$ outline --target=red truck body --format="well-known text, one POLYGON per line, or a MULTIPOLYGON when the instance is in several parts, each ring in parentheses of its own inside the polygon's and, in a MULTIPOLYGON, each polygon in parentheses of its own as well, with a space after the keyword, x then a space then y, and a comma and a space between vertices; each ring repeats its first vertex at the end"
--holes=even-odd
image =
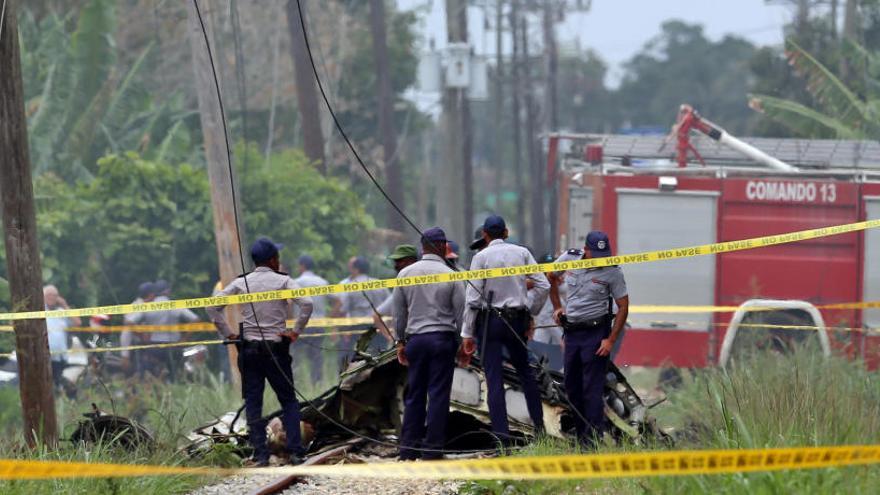
MULTIPOLYGON (((880 179, 863 168, 810 167, 793 173, 769 169, 724 158, 713 160, 712 149, 700 151, 707 164, 677 168, 667 155, 633 157, 611 149, 598 154, 593 144, 589 156, 603 161, 591 164, 583 160, 586 152, 573 159, 562 157, 561 168, 550 162, 551 177, 558 179, 557 250, 581 246, 588 230, 604 230, 610 236, 615 252, 620 254, 735 240, 849 223, 880 217, 880 179)), ((632 305, 736 305, 753 298, 804 300, 819 305, 880 299, 880 232, 866 231, 757 249, 624 267, 632 305)), ((705 367, 715 364, 731 313, 675 314, 631 314, 631 325, 617 360, 622 364, 649 366, 705 367)), ((863 356, 872 368, 880 362, 880 338, 869 333, 851 332, 836 347, 852 356, 863 356)), ((827 326, 880 328, 880 310, 822 310, 827 326)), ((558 151, 551 149, 550 158, 555 160, 558 151)), ((880 145, 874 158, 880 163, 880 145)), ((609 137, 591 139, 602 143, 609 137)))

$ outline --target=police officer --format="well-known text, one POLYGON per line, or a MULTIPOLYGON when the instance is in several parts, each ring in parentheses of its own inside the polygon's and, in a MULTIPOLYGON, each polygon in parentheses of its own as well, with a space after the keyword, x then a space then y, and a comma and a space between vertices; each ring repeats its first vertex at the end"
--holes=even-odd
MULTIPOLYGON (((282 408, 282 421, 287 437, 287 448, 291 464, 298 464, 305 452, 301 442, 299 405, 295 393, 289 348, 306 326, 312 312, 313 304, 310 296, 288 300, 267 301, 239 305, 244 320, 240 325, 240 333, 230 329, 223 314, 223 306, 206 308, 220 334, 230 340, 238 340, 240 344, 239 360, 250 441, 254 449, 253 463, 257 466, 268 466, 269 454, 266 439, 266 423, 262 418, 262 409, 265 381, 269 382, 277 397, 282 408), (286 320, 291 308, 291 303, 299 307, 298 316, 292 331, 286 330, 286 320)), ((279 271, 279 251, 282 246, 266 238, 260 238, 251 246, 251 257, 256 267, 254 271, 240 276, 219 292, 219 296, 301 288, 287 274, 279 271)))
MULTIPOLYGON (((440 459, 446 438, 446 428, 457 347, 456 332, 461 326, 465 295, 464 283, 460 282, 443 283, 395 288, 393 292, 393 309, 397 341, 398 362, 408 367, 408 382, 400 441, 400 460, 413 460, 420 457, 425 460, 440 459)), ((445 232, 437 227, 425 230, 421 239, 423 254, 422 259, 402 269, 397 277, 405 277, 452 273, 444 258, 447 248, 445 232)))
MULTIPOLYGON (((618 265, 598 268, 574 270, 564 273, 553 273, 549 274, 551 285, 550 299, 554 307, 554 317, 564 328, 564 384, 568 398, 576 410, 575 423, 579 441, 588 448, 594 447, 603 434, 605 426, 603 393, 609 356, 620 335, 628 315, 629 300, 623 274, 618 265), (567 293, 564 309, 559 294, 559 285, 565 283, 567 293), (616 302, 618 309, 617 315, 612 315, 612 302, 616 302)), ((587 235, 585 249, 571 249, 559 257, 556 262, 612 256, 611 246, 607 235, 600 231, 592 231, 587 235)))
MULTIPOLYGON (((409 244, 401 244, 396 246, 392 252, 387 258, 393 262, 395 273, 399 274, 401 270, 411 265, 419 260, 419 256, 417 248, 413 245, 409 244)), ((392 316, 393 312, 393 294, 390 294, 381 304, 377 306, 373 316, 374 325, 386 338, 390 339, 388 343, 394 343, 395 339, 386 326, 382 317, 392 316)))
MULTIPOLYGON (((534 274, 477 280, 467 287, 464 323, 461 334, 463 338, 462 347, 463 363, 467 363, 476 349, 475 335, 479 336, 482 355, 481 359, 487 382, 488 405, 493 432, 506 444, 510 438, 505 395, 502 361, 503 353, 506 348, 509 360, 516 370, 524 393, 529 414, 535 428, 539 433, 544 427, 541 400, 534 373, 529 364, 527 346, 532 318, 539 313, 546 300, 549 284, 545 276, 539 273, 534 274), (528 296, 527 280, 532 285, 533 297, 528 296)), ((475 270, 535 264, 534 258, 526 248, 505 242, 508 234, 504 218, 493 214, 484 221, 483 236, 487 246, 474 256, 470 269, 475 270)))

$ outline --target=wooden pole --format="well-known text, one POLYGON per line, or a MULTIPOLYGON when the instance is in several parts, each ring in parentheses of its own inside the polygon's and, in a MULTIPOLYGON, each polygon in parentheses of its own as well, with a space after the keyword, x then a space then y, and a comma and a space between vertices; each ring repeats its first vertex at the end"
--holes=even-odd
MULTIPOLYGON (((531 241, 532 248, 538 257, 545 252, 546 222, 544 208, 544 179, 542 162, 538 157, 537 143, 536 100, 532 92, 524 92, 526 111, 526 136, 527 166, 530 176, 529 186, 530 198, 531 241)), ((523 65, 523 70, 521 76, 526 87, 531 87, 531 76, 527 18, 523 15, 520 33, 522 37, 521 46, 523 65)))
MULTIPOLYGON (((443 174, 446 182, 444 203, 437 205, 438 212, 443 212, 444 217, 450 219, 441 223, 447 230, 451 239, 470 239, 472 235, 473 209, 473 193, 469 104, 467 97, 467 90, 463 88, 447 88, 443 100, 449 170, 443 174)), ((467 2, 463 0, 446 0, 447 39, 449 43, 468 43, 467 22, 467 2)))
MULTIPOLYGON (((396 138, 393 117, 394 98, 392 90, 388 50, 386 35, 386 23, 385 0, 371 0, 370 7, 370 20, 375 67, 377 76, 378 120, 380 134, 383 146, 384 165, 386 176, 386 183, 389 196, 401 209, 405 211, 403 188, 400 166, 400 162, 396 157, 396 138)), ((405 226, 404 220, 392 205, 387 204, 387 227, 401 232, 405 226)))
POLYGON ((287 19, 291 42, 291 54, 294 66, 295 79, 300 126, 303 136, 303 145, 304 151, 309 160, 316 164, 321 173, 326 175, 327 169, 324 157, 324 140, 322 132, 318 97, 314 75, 308 52, 305 45, 305 35, 303 31, 297 0, 288 0, 287 7, 287 19))
MULTIPOLYGON (((546 92, 545 131, 554 132, 559 131, 558 112, 557 77, 558 69, 558 53, 555 32, 555 2, 551 0, 544 0, 544 41, 546 66, 546 92)), ((549 195, 549 225, 550 241, 547 247, 549 251, 555 251, 558 239, 557 224, 558 183, 554 176, 547 187, 549 195)), ((538 173, 538 179, 546 176, 542 173, 538 173)), ((539 156, 534 158, 543 163, 543 159, 539 156)), ((542 184, 535 187, 543 187, 542 184)), ((544 253, 536 253, 540 256, 544 253)))
MULTIPOLYGON (((232 198, 233 182, 229 167, 230 158, 227 153, 219 96, 216 89, 211 61, 194 0, 188 1, 188 28, 193 60, 193 64, 208 174, 210 183, 216 245, 218 256, 220 279, 224 287, 245 270, 241 264, 235 215, 232 198)), ((226 346, 228 351, 233 382, 237 383, 241 380, 237 367, 237 354, 235 346, 226 346)), ((238 314, 235 306, 226 308, 226 318, 232 328, 237 328, 238 314)), ((209 36, 211 32, 209 21, 202 16, 209 36)))
MULTIPOLYGON (((44 309, 41 274, 42 274, 29 157, 27 127, 24 107, 17 25, 16 4, 15 0, 7 3, 0 30, 0 188, 7 268, 13 311, 38 311, 44 309)), ((14 326, 22 408, 26 440, 32 448, 39 442, 51 446, 57 445, 58 435, 49 347, 45 320, 15 320, 14 326)))
POLYGON ((511 123, 513 131, 514 157, 514 172, 515 186, 517 193, 515 230, 517 237, 522 241, 526 239, 526 223, 525 206, 528 196, 523 179, 521 133, 521 101, 523 92, 523 86, 520 56, 520 38, 518 34, 520 26, 519 15, 519 0, 511 0, 510 19, 512 46, 511 74, 512 78, 512 116, 511 123))

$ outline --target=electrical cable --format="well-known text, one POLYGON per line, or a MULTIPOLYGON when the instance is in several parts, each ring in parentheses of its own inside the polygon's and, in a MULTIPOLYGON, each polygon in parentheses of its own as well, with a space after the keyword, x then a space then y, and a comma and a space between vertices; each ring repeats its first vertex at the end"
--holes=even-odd
MULTIPOLYGON (((393 200, 366 165, 342 126, 328 98, 322 81, 319 75, 312 51, 301 0, 296 0, 304 43, 318 88, 327 109, 337 129, 359 165, 382 195, 410 226, 423 238, 423 232, 415 223, 393 200)), ((486 308, 493 311, 525 349, 530 353, 534 354, 527 344, 503 315, 499 309, 490 305, 486 308)), ((487 297, 469 280, 465 282, 476 291, 485 303, 487 297)), ((580 413, 566 397, 573 410, 583 419, 580 413)), ((452 269, 458 271, 456 267, 451 267, 452 269)))
MULTIPOLYGON (((265 337, 256 312, 254 302, 249 302, 259 332, 261 336, 261 341, 265 346, 274 364, 291 386, 296 394, 311 407, 331 423, 350 434, 368 441, 397 449, 399 445, 364 435, 338 422, 317 407, 296 388, 292 380, 288 379, 283 366, 279 362, 265 337)), ((199 5, 197 0, 192 0, 194 7, 206 45, 209 63, 211 68, 221 116, 221 122, 224 132, 224 140, 226 148, 227 164, 231 180, 235 181, 232 171, 231 152, 223 102, 216 69, 209 39, 199 5)), ((244 255, 241 246, 239 226, 239 215, 234 182, 231 187, 235 229, 240 260, 243 272, 245 267, 244 255)), ((470 451, 449 451, 442 449, 431 449, 423 447, 412 448, 421 452, 458 453, 468 453, 485 452, 485 449, 470 451)), ((361 160, 362 165, 376 185, 390 201, 387 195, 372 175, 361 160)), ((418 229, 395 204, 395 208, 417 231, 418 229)), ((334 113, 334 120, 348 143, 350 142, 336 119, 334 113)), ((244 279, 246 293, 250 293, 246 275, 244 279)), ((239 339, 244 343, 244 336, 239 334, 239 339)), ((299 0, 297 0, 298 8, 302 9, 299 0)), ((313 59, 311 67, 315 68, 313 59)), ((321 89, 327 103, 326 96, 321 89)), ((305 28, 303 24, 304 34, 305 36, 305 28)))

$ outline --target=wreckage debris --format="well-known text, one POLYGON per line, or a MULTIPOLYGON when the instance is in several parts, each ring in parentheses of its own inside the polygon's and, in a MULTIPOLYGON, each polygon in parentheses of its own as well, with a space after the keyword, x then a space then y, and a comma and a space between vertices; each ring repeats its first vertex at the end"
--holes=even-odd
POLYGON ((86 419, 80 421, 77 428, 71 435, 70 441, 91 444, 101 443, 111 447, 120 447, 126 450, 153 449, 156 443, 152 434, 144 427, 135 421, 125 417, 107 414, 99 410, 93 402, 91 412, 82 414, 86 419))
MULTIPOLYGON (((360 339, 353 357, 341 374, 339 383, 311 401, 301 401, 303 439, 311 456, 347 445, 345 457, 356 462, 376 457, 387 458, 397 456, 397 438, 402 421, 406 368, 398 363, 395 349, 374 353, 366 352, 372 336, 369 331, 360 339)), ((497 440, 491 432, 484 374, 478 359, 474 359, 469 367, 456 367, 452 387, 446 449, 451 453, 495 452, 497 440)), ((661 429, 649 414, 650 406, 646 405, 614 364, 609 363, 604 396, 609 435, 617 442, 641 445, 672 445, 674 439, 661 429)), ((564 390, 561 373, 550 370, 542 363, 533 363, 541 392, 547 435, 561 439, 574 438, 574 414, 564 390)), ((195 430, 189 437, 188 453, 195 456, 203 454, 219 443, 234 445, 243 458, 251 452, 247 444, 247 425, 240 414, 231 411, 215 422, 195 430)), ((535 434, 515 371, 507 366, 505 370, 506 398, 511 432, 525 442, 535 434)), ((266 417, 270 450, 277 455, 283 452, 285 439, 279 411, 266 417)))

